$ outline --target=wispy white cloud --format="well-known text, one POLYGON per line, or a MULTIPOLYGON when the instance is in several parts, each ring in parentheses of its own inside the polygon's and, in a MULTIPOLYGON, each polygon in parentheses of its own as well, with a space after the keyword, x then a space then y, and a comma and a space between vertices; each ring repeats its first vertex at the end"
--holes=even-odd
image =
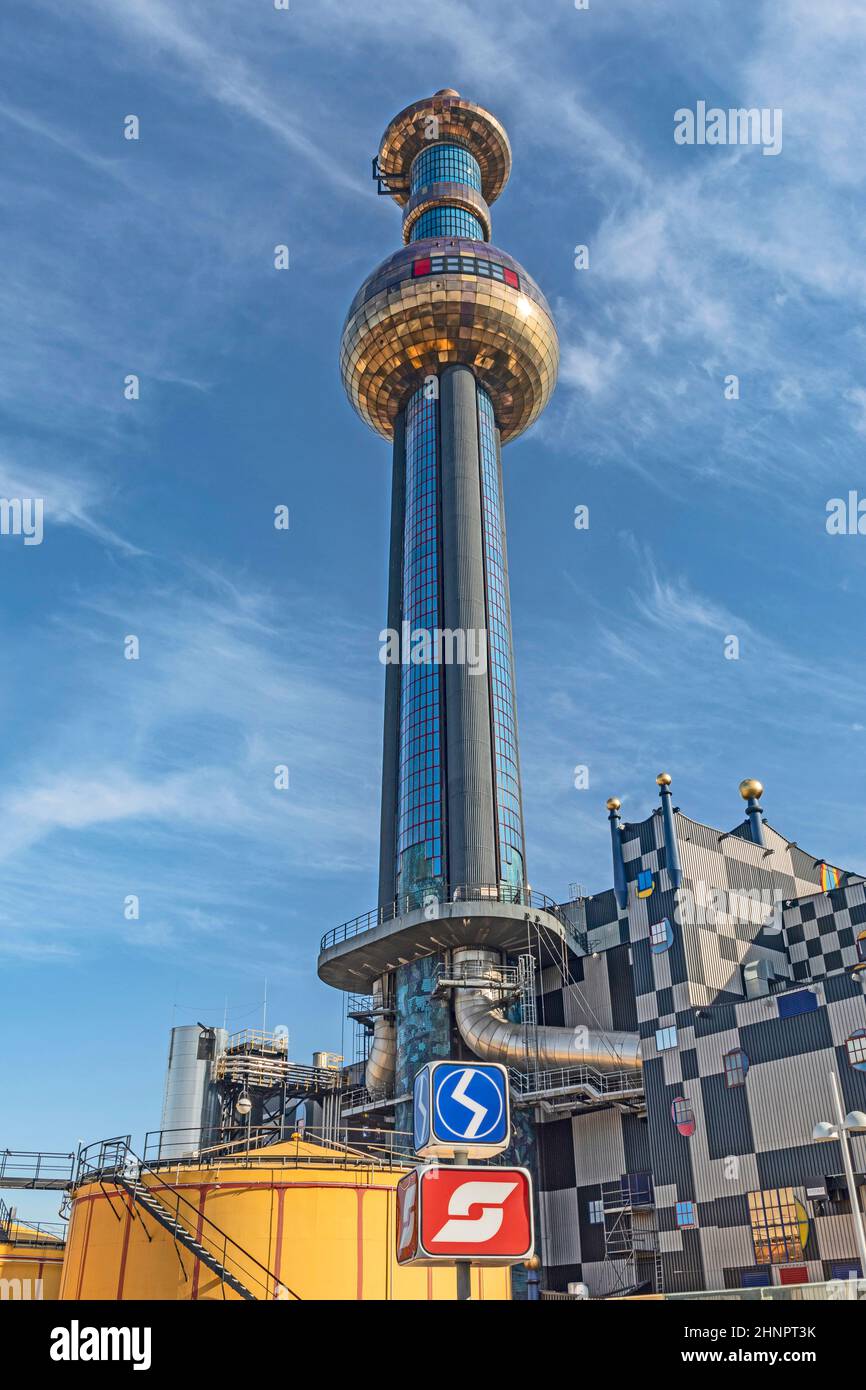
POLYGON ((44 524, 49 533, 52 526, 71 526, 128 555, 143 555, 142 550, 119 534, 102 519, 110 513, 111 498, 108 488, 91 473, 79 468, 77 472, 68 464, 64 473, 9 461, 0 455, 0 497, 42 499, 44 503, 44 524))
MULTIPOLYGON (((220 10, 213 5, 189 4, 181 10, 160 0, 84 0, 86 9, 113 26, 116 37, 126 44, 138 44, 151 59, 171 58, 188 79, 212 99, 261 126, 314 170, 316 175, 343 193, 367 194, 367 185, 344 165, 322 141, 314 138, 312 120, 305 123, 303 110, 296 116, 287 91, 278 95, 261 80, 254 65, 244 59, 238 51, 241 38, 233 29, 231 10, 220 10)), ((282 32, 292 19, 274 10, 272 31, 261 39, 273 43, 291 35, 282 32)))
POLYGON ((62 604, 39 662, 49 671, 62 649, 67 665, 56 696, 65 707, 8 767, 0 800, 0 855, 7 876, 0 943, 25 948, 30 935, 70 950, 101 936, 108 901, 118 930, 124 895, 139 892, 149 901, 142 922, 182 942, 203 903, 226 923, 226 938, 251 929, 248 906, 258 900, 266 924, 276 911, 271 885, 285 874, 295 885, 368 875, 375 856, 380 679, 375 632, 352 626, 297 595, 288 620, 278 615, 273 597, 251 586, 202 574, 192 582, 94 595, 62 604), (259 879, 264 890, 238 895, 233 880, 239 863, 259 879), (125 661, 122 641, 129 632, 140 636, 140 660, 125 661), (65 923, 45 908, 58 892, 71 905, 65 923), (289 767, 289 790, 275 789, 275 770, 289 767), (186 845, 183 865, 175 862, 178 839, 186 845), (92 866, 90 883, 80 864, 85 852, 92 866))

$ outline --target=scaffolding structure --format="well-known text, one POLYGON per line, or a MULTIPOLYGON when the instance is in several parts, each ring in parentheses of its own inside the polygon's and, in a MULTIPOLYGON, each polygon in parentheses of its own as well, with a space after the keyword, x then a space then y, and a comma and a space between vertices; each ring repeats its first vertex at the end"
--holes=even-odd
POLYGON ((611 1263, 617 1288, 621 1291, 648 1286, 650 1291, 661 1294, 664 1290, 659 1238, 652 1177, 648 1174, 624 1174, 618 1179, 602 1185, 605 1249, 605 1261, 611 1263))

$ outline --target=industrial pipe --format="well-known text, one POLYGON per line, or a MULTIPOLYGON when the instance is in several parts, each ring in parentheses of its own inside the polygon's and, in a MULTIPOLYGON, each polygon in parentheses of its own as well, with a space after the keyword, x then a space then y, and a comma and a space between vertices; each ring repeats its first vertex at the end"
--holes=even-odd
MULTIPOLYGON (((592 1030, 581 1025, 573 1028, 541 1025, 537 1028, 537 1054, 535 1048, 535 1029, 531 1038, 531 1055, 527 1043, 527 1026, 509 1021, 497 1003, 496 991, 475 987, 460 987, 455 990, 455 1017, 462 1039, 477 1057, 524 1070, 529 1054, 540 1070, 585 1066, 601 1070, 637 1068, 641 1066, 640 1039, 637 1034, 613 1030, 606 1032, 592 1030)), ((503 964, 500 953, 489 949, 459 948, 452 952, 455 974, 461 962, 470 961, 494 968, 503 964)))
POLYGON ((388 995, 388 982, 386 976, 381 976, 373 983, 373 997, 375 1013, 373 1038, 366 1065, 365 1082, 367 1090, 372 1094, 390 1094, 393 1089, 396 1067, 396 1025, 392 1014, 385 1012, 388 995))

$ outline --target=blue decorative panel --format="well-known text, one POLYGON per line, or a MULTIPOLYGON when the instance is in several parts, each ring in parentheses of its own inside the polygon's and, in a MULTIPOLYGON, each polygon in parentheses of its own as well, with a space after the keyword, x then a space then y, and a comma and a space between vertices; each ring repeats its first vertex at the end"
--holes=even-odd
POLYGON ((814 992, 808 989, 780 995, 777 1001, 779 1018, 788 1018, 817 1010, 818 1006, 817 998, 814 992))

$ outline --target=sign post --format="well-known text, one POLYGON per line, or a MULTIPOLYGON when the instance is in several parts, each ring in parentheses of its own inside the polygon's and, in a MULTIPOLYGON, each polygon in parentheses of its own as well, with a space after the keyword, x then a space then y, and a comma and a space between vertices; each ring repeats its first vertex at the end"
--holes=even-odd
MULTIPOLYGON (((469 1301, 471 1297, 471 1262, 466 1260, 458 1260, 456 1264, 457 1294, 457 1301, 469 1301)), ((468 1155, 466 1150, 455 1150, 454 1159, 454 1167, 468 1167, 468 1155)))
POLYGON ((398 1264, 452 1264, 456 1266, 458 1300, 471 1298, 471 1265, 508 1266, 532 1258, 534 1241, 531 1178, 527 1169, 483 1166, 469 1160, 497 1156, 507 1148, 511 1137, 508 1074, 499 1064, 440 1061, 427 1064, 416 1076, 413 1095, 413 1136, 416 1155, 429 1160, 408 1174, 398 1183, 397 1256, 398 1264), (436 1160, 451 1159, 450 1165, 436 1160))

